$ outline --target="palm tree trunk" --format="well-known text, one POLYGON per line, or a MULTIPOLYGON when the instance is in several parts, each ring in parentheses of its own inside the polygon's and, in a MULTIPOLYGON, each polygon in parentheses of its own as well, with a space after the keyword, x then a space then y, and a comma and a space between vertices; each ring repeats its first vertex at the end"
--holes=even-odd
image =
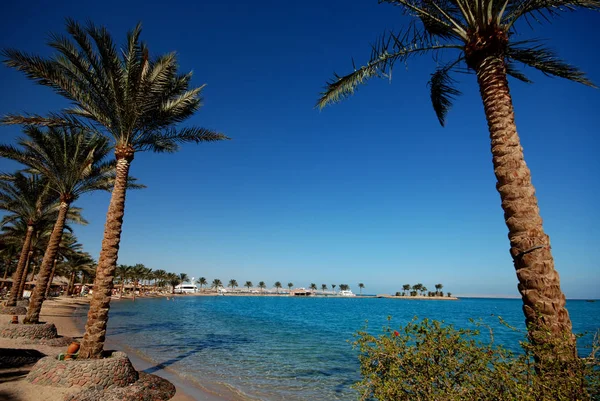
POLYGON ((68 287, 67 288, 67 295, 69 296, 73 294, 74 287, 75 281, 75 277, 76 273, 73 271, 70 278, 68 287))
POLYGON ((130 148, 117 147, 115 152, 117 161, 115 182, 108 210, 103 240, 94 283, 94 289, 87 320, 85 332, 79 353, 79 358, 101 358, 105 339, 111 295, 116 268, 125 207, 126 189, 130 165, 134 155, 134 150, 130 148))
POLYGON ((44 255, 40 268, 37 281, 31 297, 27 314, 23 321, 26 324, 35 324, 39 323, 39 317, 52 270, 52 266, 58 252, 63 233, 67 214, 70 206, 70 202, 61 199, 58 216, 52 231, 47 248, 44 255))
POLYGON ((31 263, 31 259, 33 255, 33 251, 31 250, 30 250, 27 257, 26 261, 25 268, 21 277, 20 282, 18 293, 18 298, 19 300, 23 299, 24 292, 27 279, 27 276, 29 268, 31 263))
POLYGON ((523 310, 532 344, 538 349, 547 348, 542 345, 548 345, 556 353, 555 344, 566 348, 568 354, 576 355, 575 338, 572 333, 572 326, 567 309, 565 297, 561 290, 559 276, 554 267, 549 238, 544 232, 530 172, 524 160, 523 152, 516 129, 513 107, 508 85, 504 61, 499 57, 486 57, 475 67, 490 134, 494 170, 505 216, 505 221, 509 231, 510 250, 519 283, 518 288, 523 300, 523 310))
POLYGON ((44 297, 46 299, 48 298, 50 291, 52 282, 55 274, 57 262, 58 260, 56 257, 53 262, 53 265, 49 280, 48 281, 45 292, 44 297))
POLYGON ((23 246, 14 276, 13 282, 9 296, 6 306, 15 306, 19 296, 19 290, 21 282, 20 279, 23 273, 31 246, 31 242, 34 232, 34 228, 32 224, 30 225, 28 224, 26 235, 23 246))

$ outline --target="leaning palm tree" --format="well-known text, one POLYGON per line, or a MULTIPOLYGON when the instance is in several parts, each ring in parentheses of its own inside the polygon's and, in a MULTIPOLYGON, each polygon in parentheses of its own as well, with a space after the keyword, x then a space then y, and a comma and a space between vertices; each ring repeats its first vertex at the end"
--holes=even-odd
POLYGON ((224 135, 207 129, 195 127, 177 128, 176 125, 191 117, 201 106, 200 87, 190 89, 191 73, 180 75, 174 52, 151 59, 147 45, 140 43, 141 25, 137 25, 127 36, 127 44, 120 52, 108 31, 91 23, 84 27, 72 20, 67 20, 66 27, 71 38, 54 35, 49 43, 59 54, 46 59, 13 49, 3 50, 6 65, 23 72, 38 83, 49 87, 73 103, 72 107, 47 117, 9 115, 2 120, 7 124, 72 125, 96 129, 113 141, 117 167, 116 179, 109 206, 96 278, 84 336, 79 353, 79 358, 100 358, 104 345, 110 298, 117 261, 124 213, 127 177, 135 153, 141 151, 176 152, 179 143, 216 141, 226 139, 224 135))
POLYGON ((533 40, 516 40, 515 23, 530 19, 540 22, 549 20, 560 12, 582 8, 600 10, 600 0, 482 0, 478 1, 456 0, 382 0, 397 6, 420 21, 421 25, 413 24, 404 32, 386 34, 378 44, 374 46, 369 63, 344 76, 337 76, 329 82, 317 104, 320 108, 354 93, 357 86, 372 77, 382 76, 391 77, 391 69, 397 62, 404 64, 411 56, 434 52, 454 55, 449 62, 438 65, 429 82, 431 100, 440 123, 444 126, 446 114, 456 96, 460 94, 451 75, 453 71, 474 72, 477 78, 491 140, 492 159, 511 246, 510 252, 516 271, 530 338, 533 344, 543 345, 555 341, 566 346, 569 354, 576 355, 575 341, 571 323, 551 252, 549 237, 544 232, 530 172, 525 162, 514 118, 513 104, 509 91, 507 75, 529 83, 529 79, 517 68, 517 64, 533 67, 545 74, 568 79, 589 86, 594 86, 580 70, 558 59, 554 52, 533 40))
POLYGON ((107 138, 95 135, 78 128, 53 127, 43 130, 29 125, 24 131, 26 136, 18 140, 18 147, 7 145, 0 145, 0 156, 14 160, 47 178, 49 190, 60 199, 57 218, 48 242, 36 284, 31 297, 30 304, 24 323, 38 323, 40 313, 53 263, 58 251, 70 206, 83 194, 98 190, 111 190, 114 177, 114 163, 104 162, 110 151, 107 138))

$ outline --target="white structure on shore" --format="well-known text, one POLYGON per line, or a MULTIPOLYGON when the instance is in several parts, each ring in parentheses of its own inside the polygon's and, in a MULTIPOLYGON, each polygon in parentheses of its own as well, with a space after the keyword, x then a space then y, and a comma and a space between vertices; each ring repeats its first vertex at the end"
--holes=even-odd
POLYGON ((187 283, 181 283, 175 287, 175 293, 181 294, 188 293, 196 293, 198 292, 198 288, 195 284, 187 283))

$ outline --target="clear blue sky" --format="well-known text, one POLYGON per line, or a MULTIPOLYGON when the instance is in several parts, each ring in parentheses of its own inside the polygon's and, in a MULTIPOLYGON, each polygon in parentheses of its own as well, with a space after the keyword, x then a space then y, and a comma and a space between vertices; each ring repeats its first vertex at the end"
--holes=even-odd
MULTIPOLYGON (((300 286, 347 283, 357 292, 357 283, 364 282, 367 293, 395 292, 405 283, 444 284, 445 290, 462 295, 517 296, 517 282, 509 253, 509 244, 492 167, 488 133, 474 75, 459 76, 463 93, 441 129, 431 107, 426 83, 435 63, 429 56, 414 59, 406 66, 396 66, 393 81, 372 80, 350 99, 319 112, 313 106, 323 85, 333 74, 350 72, 352 56, 360 64, 368 59, 371 43, 386 29, 399 29, 408 21, 397 8, 370 0, 309 0, 305 2, 216 0, 180 2, 123 1, 83 2, 9 2, 3 6, 3 22, 0 26, 0 48, 11 47, 48 56, 47 33, 64 31, 64 17, 106 25, 120 44, 137 21, 143 21, 143 36, 154 55, 176 50, 182 71, 194 70, 194 84, 206 84, 204 108, 187 123, 218 129, 234 139, 228 142, 186 146, 176 155, 137 154, 130 172, 149 188, 128 194, 119 263, 136 264, 211 279, 292 283, 300 286)), ((529 71, 533 86, 511 81, 518 127, 565 294, 572 298, 600 298, 600 252, 599 127, 600 91, 529 71)), ((552 47, 565 59, 587 72, 592 81, 600 83, 600 13, 578 12, 565 14, 551 25, 520 29, 523 38, 548 38, 552 47)), ((66 103, 48 88, 37 86, 15 71, 0 67, 0 114, 26 112, 43 113, 63 107, 66 103)), ((109 194, 93 194, 78 200, 90 225, 76 228, 76 234, 91 254, 98 258, 109 194)), ((19 127, 0 127, 3 142, 12 142, 19 134, 19 127)), ((0 159, 0 171, 14 170, 15 165, 0 159)))

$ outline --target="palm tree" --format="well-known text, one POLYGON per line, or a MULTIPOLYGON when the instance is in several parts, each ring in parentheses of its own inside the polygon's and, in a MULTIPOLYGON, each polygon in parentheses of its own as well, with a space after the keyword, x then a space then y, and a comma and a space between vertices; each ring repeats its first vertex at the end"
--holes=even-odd
POLYGON ((405 295, 406 291, 410 291, 411 287, 411 285, 409 284, 404 284, 403 287, 403 295, 405 295))
POLYGON ((184 283, 188 281, 189 281, 189 276, 185 273, 180 273, 179 276, 180 283, 184 283))
POLYGON ((218 293, 219 289, 219 288, 223 287, 222 283, 220 279, 214 279, 212 283, 211 284, 211 288, 214 288, 218 293))
POLYGON ((238 287, 238 284, 236 280, 234 279, 230 279, 232 280, 229 280, 228 286, 231 287, 232 290, 237 287, 238 287))
POLYGON ((331 286, 334 293, 335 293, 335 290, 336 284, 332 284, 331 286))
POLYGON ((172 289, 172 294, 175 294, 175 287, 178 285, 182 282, 179 275, 178 275, 174 273, 168 273, 167 276, 167 282, 171 285, 172 289))
POLYGON ((63 260, 74 255, 82 252, 82 245, 78 243, 76 237, 72 233, 68 232, 63 234, 57 253, 56 257, 54 259, 52 268, 50 276, 45 291, 44 298, 47 299, 49 295, 53 279, 55 275, 58 262, 63 260))
POLYGON ((440 293, 443 297, 443 294, 441 290, 442 290, 443 286, 442 284, 435 284, 436 291, 436 295, 440 295, 440 293))
POLYGON ((205 277, 200 277, 197 281, 197 282, 200 286, 200 287, 202 291, 202 287, 207 284, 207 281, 205 277))
MULTIPOLYGON (((1 220, 4 233, 9 235, 18 242, 21 250, 14 277, 13 285, 6 306, 15 306, 18 298, 20 298, 26 277, 27 269, 35 248, 44 240, 57 217, 58 200, 54 194, 50 192, 47 179, 37 174, 25 174, 18 172, 12 175, 0 175, 0 209, 8 212, 1 220)), ((71 221, 86 225, 87 221, 82 219, 78 208, 67 215, 71 221)))
POLYGON ((121 286, 120 287, 120 293, 119 298, 122 298, 124 291, 124 287, 127 280, 131 278, 132 274, 132 266, 122 264, 117 266, 117 268, 115 272, 115 276, 117 277, 120 282, 121 286))
POLYGON ((179 143, 191 142, 195 143, 228 139, 224 135, 207 129, 195 127, 176 128, 177 124, 191 117, 201 106, 201 87, 190 89, 192 74, 178 75, 175 53, 171 53, 151 59, 147 46, 139 41, 141 24, 128 33, 126 47, 119 52, 106 28, 89 23, 84 28, 69 18, 66 28, 71 38, 54 35, 49 43, 59 54, 48 59, 32 56, 13 49, 4 50, 5 64, 25 73, 27 77, 52 89, 72 102, 74 106, 48 117, 7 115, 3 120, 6 124, 67 125, 81 126, 98 130, 113 141, 117 166, 115 183, 109 206, 96 278, 84 336, 78 358, 100 358, 104 343, 112 283, 116 267, 123 220, 128 173, 136 151, 176 152, 179 143))
POLYGON ((336 76, 327 86, 318 102, 320 108, 354 93, 357 86, 373 76, 389 76, 396 61, 404 64, 411 56, 433 52, 456 55, 447 63, 438 65, 429 82, 430 93, 434 109, 442 126, 454 98, 460 94, 450 73, 457 70, 476 73, 491 140, 492 159, 511 246, 510 252, 514 264, 524 305, 523 309, 531 341, 539 349, 553 342, 566 348, 571 357, 576 356, 576 347, 564 294, 561 290, 559 276, 554 267, 549 238, 544 231, 530 171, 526 164, 516 127, 512 100, 509 91, 507 75, 526 82, 531 81, 517 69, 516 63, 536 68, 544 74, 568 79, 589 86, 594 86, 580 70, 562 61, 549 49, 534 40, 514 40, 516 22, 534 18, 538 23, 556 17, 560 12, 580 8, 600 10, 598 0, 486 0, 476 1, 458 0, 451 2, 436 0, 383 0, 401 8, 421 21, 422 26, 411 25, 406 32, 398 34, 388 33, 373 50, 370 62, 345 76, 336 76))
POLYGON ((253 287, 253 283, 250 281, 246 281, 245 283, 245 287, 246 287, 249 292, 250 290, 250 288, 253 287))
POLYGON ((327 291, 327 286, 326 284, 322 284, 321 286, 323 294, 324 292, 325 294, 326 289, 327 291))
POLYGON ((260 281, 258 285, 261 290, 261 294, 263 291, 266 287, 266 285, 264 281, 260 281))
POLYGON ((345 284, 341 284, 339 285, 340 291, 345 291, 349 290, 349 285, 345 284))
MULTIPOLYGON (((138 263, 131 267, 131 270, 129 271, 130 277, 133 281, 133 301, 135 301, 137 288, 143 278, 147 272, 147 271, 146 267, 142 264, 138 263)), ((140 289, 140 296, 142 291, 140 289)))
POLYGON ((274 285, 276 289, 277 294, 279 294, 279 289, 283 288, 282 287, 282 284, 278 281, 277 280, 274 284, 274 285))
POLYGON ((358 285, 359 287, 360 295, 362 295, 362 289, 365 287, 363 283, 359 283, 358 285))
POLYGON ((291 282, 290 282, 287 284, 289 291, 290 293, 292 289, 292 287, 295 285, 291 282))
POLYGON ((428 290, 426 286, 423 286, 421 289, 421 295, 424 295, 428 290))
POLYGON ((53 263, 58 251, 69 209, 72 203, 85 193, 98 190, 111 190, 114 173, 114 163, 103 162, 110 150, 107 139, 101 136, 93 135, 83 130, 74 128, 52 127, 44 131, 28 125, 24 131, 26 136, 18 140, 19 148, 0 144, 0 156, 14 160, 41 174, 48 182, 48 189, 60 200, 57 218, 45 252, 36 284, 31 297, 30 304, 24 323, 38 323, 40 313, 53 263))
POLYGON ((315 283, 311 283, 310 285, 310 289, 314 291, 318 290, 317 289, 317 285, 315 283))

